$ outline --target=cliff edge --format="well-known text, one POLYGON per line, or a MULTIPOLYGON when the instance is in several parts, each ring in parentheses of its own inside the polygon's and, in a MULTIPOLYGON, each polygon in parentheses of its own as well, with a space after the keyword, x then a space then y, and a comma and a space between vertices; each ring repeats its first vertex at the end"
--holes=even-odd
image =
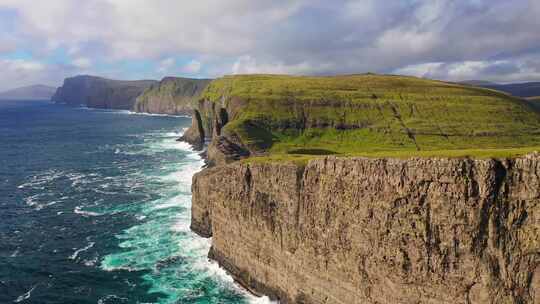
POLYGON ((93 76, 83 75, 64 79, 63 85, 59 88, 51 99, 53 102, 74 105, 82 105, 93 108, 117 109, 130 110, 132 109, 138 96, 147 88, 157 83, 157 81, 149 80, 130 81, 112 80, 93 76))
POLYGON ((135 112, 181 115, 191 115, 196 101, 211 80, 209 79, 197 79, 173 77, 166 77, 157 84, 152 86, 144 91, 136 100, 134 107, 135 112))
POLYGON ((283 303, 315 304, 394 303, 540 303, 540 155, 530 151, 540 150, 540 116, 527 102, 496 91, 410 77, 367 74, 329 77, 312 77, 261 75, 228 76, 212 82, 202 94, 194 111, 193 122, 184 139, 200 145, 209 140, 207 154, 211 166, 193 177, 192 229, 200 235, 213 238, 209 256, 231 273, 238 282, 254 293, 267 295, 283 303))
POLYGON ((254 292, 268 295, 285 303, 526 303, 540 303, 540 155, 533 154, 522 158, 481 160, 463 159, 411 159, 327 158, 312 160, 304 167, 292 164, 266 163, 237 163, 205 170, 195 176, 193 186, 193 212, 192 229, 202 235, 213 237, 210 257, 216 260, 232 274, 238 282, 254 292))

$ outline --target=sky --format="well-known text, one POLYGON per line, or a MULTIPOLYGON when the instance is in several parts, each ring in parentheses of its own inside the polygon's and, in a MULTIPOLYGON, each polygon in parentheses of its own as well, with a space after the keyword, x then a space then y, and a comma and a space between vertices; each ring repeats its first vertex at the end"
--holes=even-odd
POLYGON ((504 83, 540 80, 540 0, 272 0, 46 0, 0 0, 0 91, 30 84, 61 85, 63 78, 80 74, 89 74, 118 79, 160 79, 166 76, 213 78, 228 74, 265 73, 280 73, 308 75, 329 75, 373 72, 411 75, 453 81, 477 79, 504 83))

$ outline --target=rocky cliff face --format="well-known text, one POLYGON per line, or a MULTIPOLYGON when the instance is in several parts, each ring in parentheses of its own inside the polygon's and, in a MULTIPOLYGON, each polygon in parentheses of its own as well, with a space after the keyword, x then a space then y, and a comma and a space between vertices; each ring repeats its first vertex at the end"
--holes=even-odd
POLYGON ((59 88, 51 99, 53 102, 77 105, 84 105, 93 108, 122 109, 127 110, 131 110, 135 103, 136 99, 143 91, 158 82, 152 80, 128 81, 113 80, 91 76, 78 76, 65 79, 63 86, 59 88))
POLYGON ((292 164, 238 162, 205 170, 194 177, 192 229, 202 235, 214 238, 210 257, 216 260, 242 284, 254 292, 266 294, 285 303, 323 303, 327 304, 366 303, 540 303, 540 154, 509 160, 433 159, 409 159, 325 158, 311 161, 304 167, 292 164))
POLYGON ((231 119, 235 119, 239 111, 246 103, 240 99, 232 99, 226 103, 220 103, 212 102, 206 99, 201 99, 197 103, 192 113, 192 125, 180 139, 192 144, 194 148, 199 149, 203 148, 205 141, 209 140, 207 151, 207 160, 210 165, 221 165, 233 162, 257 153, 257 150, 251 150, 234 134, 229 133, 223 128, 228 124, 231 119))
POLYGON ((175 115, 182 114, 192 114, 193 105, 202 92, 210 82, 210 79, 194 79, 186 78, 166 77, 158 84, 151 87, 144 91, 142 95, 138 97, 134 107, 134 111, 149 113, 171 114, 175 115))

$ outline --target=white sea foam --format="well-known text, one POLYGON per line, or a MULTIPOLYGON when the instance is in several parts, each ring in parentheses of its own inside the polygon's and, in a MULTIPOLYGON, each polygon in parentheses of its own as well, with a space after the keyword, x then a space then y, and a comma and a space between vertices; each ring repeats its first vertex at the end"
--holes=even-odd
POLYGON ((30 298, 31 296, 32 291, 38 286, 36 285, 32 287, 30 287, 32 288, 25 293, 21 295, 13 302, 18 303, 19 303, 26 300, 30 298))
POLYGON ((51 169, 32 176, 29 181, 18 186, 18 189, 28 189, 43 190, 45 185, 55 180, 64 176, 66 172, 51 169))
POLYGON ((82 248, 76 250, 69 258, 72 260, 76 260, 79 254, 82 252, 86 251, 91 248, 95 245, 95 242, 90 242, 88 245, 82 248))
POLYGON ((94 108, 90 108, 86 106, 82 106, 78 108, 86 111, 93 111, 107 113, 114 114, 133 115, 148 116, 169 117, 178 117, 189 118, 192 116, 186 115, 182 115, 162 114, 146 113, 136 112, 129 110, 108 109, 94 108))
MULTIPOLYGON (((133 206, 140 206, 142 211, 134 216, 141 222, 116 236, 120 241, 121 253, 107 255, 101 261, 100 268, 106 271, 128 270, 126 271, 153 270, 152 274, 146 277, 156 291, 160 290, 171 297, 167 301, 180 300, 175 297, 184 292, 177 288, 173 282, 167 283, 169 274, 164 273, 165 277, 160 276, 160 267, 175 267, 174 260, 178 258, 188 261, 190 272, 194 271, 201 280, 211 278, 222 288, 235 291, 251 303, 258 304, 271 303, 268 298, 258 298, 252 295, 235 283, 233 278, 216 263, 208 260, 207 255, 211 245, 211 240, 199 237, 190 230, 191 216, 190 212, 191 200, 190 190, 193 175, 203 167, 204 162, 197 152, 193 151, 190 144, 175 141, 185 130, 181 132, 147 133, 142 136, 145 143, 135 146, 109 148, 111 152, 119 150, 122 154, 134 153, 146 155, 154 155, 164 152, 182 153, 186 157, 177 163, 163 163, 155 168, 155 171, 136 172, 117 177, 107 179, 106 186, 94 187, 100 191, 110 191, 135 187, 150 187, 155 184, 159 186, 159 199, 153 199, 154 195, 145 200, 133 202, 133 206), (173 233, 172 247, 166 243, 173 233), (168 252, 171 248, 179 250, 171 256, 168 252), (182 212, 173 211, 173 208, 184 207, 182 212), (164 227, 165 222, 169 225, 164 227)), ((75 213, 89 213, 78 208, 75 213)), ((110 209, 106 214, 113 214, 110 209)), ((123 165, 117 162, 116 166, 123 165)), ((94 216, 99 214, 91 212, 94 216)))
POLYGON ((181 115, 165 114, 147 113, 138 112, 128 111, 129 112, 125 114, 134 115, 150 116, 167 117, 176 117, 189 118, 192 116, 186 115, 181 115))
POLYGON ((17 257, 19 254, 20 252, 18 247, 10 256, 11 257, 17 257))
POLYGON ((76 206, 73 212, 77 214, 79 214, 85 216, 100 216, 101 214, 94 212, 89 211, 85 211, 81 209, 82 207, 80 206, 76 206))
POLYGON ((97 264, 98 260, 98 256, 96 254, 96 256, 89 260, 85 260, 83 261, 84 265, 89 267, 94 266, 97 264))
POLYGON ((25 204, 33 208, 38 211, 43 209, 46 207, 51 206, 57 203, 59 201, 42 202, 40 201, 42 197, 46 197, 47 193, 40 193, 42 194, 37 194, 29 196, 24 198, 25 204))

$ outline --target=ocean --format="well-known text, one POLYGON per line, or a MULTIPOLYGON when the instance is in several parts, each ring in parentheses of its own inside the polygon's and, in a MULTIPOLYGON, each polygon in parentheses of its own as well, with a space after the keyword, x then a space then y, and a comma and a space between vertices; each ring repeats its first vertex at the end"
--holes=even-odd
POLYGON ((203 167, 203 159, 186 144, 175 141, 190 124, 189 117, 156 116, 135 114, 127 111, 98 110, 57 105, 46 102, 0 102, 0 303, 232 303, 264 303, 268 300, 255 298, 239 288, 225 272, 207 258, 210 240, 201 238, 190 231, 191 177, 203 167))

